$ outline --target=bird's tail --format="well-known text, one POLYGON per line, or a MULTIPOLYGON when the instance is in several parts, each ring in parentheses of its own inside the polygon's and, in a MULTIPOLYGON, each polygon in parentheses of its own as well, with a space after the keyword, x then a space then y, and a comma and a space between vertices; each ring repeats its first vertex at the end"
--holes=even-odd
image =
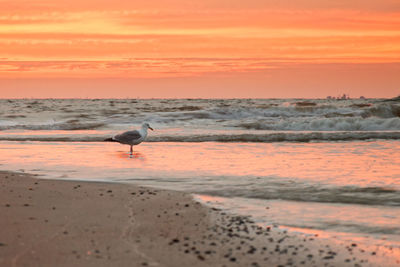
POLYGON ((108 138, 103 141, 114 142, 118 142, 112 138, 108 138))

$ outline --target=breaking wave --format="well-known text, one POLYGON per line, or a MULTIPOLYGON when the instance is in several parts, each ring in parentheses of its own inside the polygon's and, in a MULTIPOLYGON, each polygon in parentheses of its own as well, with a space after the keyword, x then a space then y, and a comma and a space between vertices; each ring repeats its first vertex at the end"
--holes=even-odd
POLYGON ((262 142, 266 143, 273 142, 299 142, 322 141, 350 141, 357 140, 380 139, 400 139, 400 131, 398 132, 274 132, 263 134, 234 134, 204 135, 173 136, 155 136, 148 139, 149 142, 262 142))
MULTIPOLYGON (((279 142, 302 142, 325 141, 346 141, 369 140, 379 139, 384 140, 400 140, 400 131, 386 131, 382 132, 370 131, 371 132, 363 131, 358 132, 354 131, 349 132, 271 132, 259 134, 255 133, 247 134, 214 134, 206 135, 202 134, 184 135, 169 135, 149 136, 146 142, 258 142, 262 143, 279 142)), ((86 135, 78 134, 47 135, 45 134, 41 135, 0 135, 0 141, 38 141, 83 142, 100 142, 109 137, 111 135, 101 134, 86 135)))
POLYGON ((251 122, 242 122, 235 126, 238 127, 247 129, 260 130, 290 131, 377 131, 400 130, 400 118, 395 118, 385 119, 373 117, 364 119, 357 117, 336 117, 334 118, 298 118, 295 120, 289 119, 274 121, 264 119, 251 122))
POLYGON ((17 129, 28 130, 83 130, 91 130, 99 128, 105 126, 105 124, 103 123, 98 122, 88 123, 82 123, 75 120, 71 121, 57 123, 41 124, 26 124, 4 125, 0 125, 0 130, 4 131, 5 130, 13 130, 17 129))

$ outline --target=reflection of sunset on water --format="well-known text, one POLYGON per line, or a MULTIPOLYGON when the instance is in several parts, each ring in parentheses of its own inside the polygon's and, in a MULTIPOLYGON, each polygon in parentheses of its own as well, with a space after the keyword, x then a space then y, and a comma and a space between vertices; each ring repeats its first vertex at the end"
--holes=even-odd
POLYGON ((173 173, 183 177, 190 175, 235 176, 258 176, 279 177, 295 179, 308 179, 325 184, 394 187, 398 188, 400 183, 400 156, 397 152, 399 147, 399 142, 375 142, 345 143, 309 143, 305 144, 279 143, 214 143, 210 142, 200 143, 148 143, 133 147, 135 154, 132 161, 120 159, 128 159, 129 146, 110 143, 51 143, 29 142, 17 144, 4 142, 0 154, 1 162, 9 169, 12 165, 18 170, 23 164, 26 171, 47 166, 61 166, 79 171, 82 167, 95 169, 91 176, 96 177, 100 174, 96 170, 113 171, 113 175, 118 176, 118 172, 124 173, 129 170, 130 175, 141 174, 148 172, 157 173, 161 176, 173 173))

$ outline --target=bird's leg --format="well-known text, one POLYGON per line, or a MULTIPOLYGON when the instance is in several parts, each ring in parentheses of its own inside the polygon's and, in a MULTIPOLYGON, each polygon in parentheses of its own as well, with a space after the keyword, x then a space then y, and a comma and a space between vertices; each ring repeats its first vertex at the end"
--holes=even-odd
POLYGON ((133 153, 133 146, 131 144, 130 149, 130 155, 134 154, 133 153))

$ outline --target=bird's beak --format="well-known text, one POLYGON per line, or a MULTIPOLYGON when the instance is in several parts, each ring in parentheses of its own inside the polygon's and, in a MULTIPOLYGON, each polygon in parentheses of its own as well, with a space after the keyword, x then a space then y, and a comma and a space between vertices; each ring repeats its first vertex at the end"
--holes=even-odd
POLYGON ((147 127, 151 130, 154 131, 154 129, 150 127, 147 127))

